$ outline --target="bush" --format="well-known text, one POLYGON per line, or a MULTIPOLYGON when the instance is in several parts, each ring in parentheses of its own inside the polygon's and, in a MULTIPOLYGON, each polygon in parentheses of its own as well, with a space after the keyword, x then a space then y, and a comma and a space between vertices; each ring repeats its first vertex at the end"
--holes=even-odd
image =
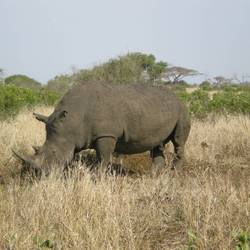
POLYGON ((212 84, 208 81, 204 81, 200 84, 200 88, 205 91, 209 91, 214 89, 213 88, 212 84))
POLYGON ((224 91, 216 93, 210 103, 210 108, 212 111, 219 112, 224 112, 222 111, 229 113, 242 113, 247 114, 245 113, 250 113, 250 91, 241 92, 237 92, 234 90, 231 91, 227 90, 228 91, 224 91))
POLYGON ((13 75, 6 78, 5 77, 4 83, 7 85, 13 85, 17 87, 27 88, 32 89, 40 89, 42 87, 40 83, 33 79, 25 75, 13 75))
POLYGON ((206 116, 210 109, 209 105, 210 103, 210 99, 208 93, 209 92, 204 91, 199 89, 189 94, 190 93, 184 92, 177 92, 177 94, 181 100, 185 103, 188 108, 190 113, 195 116, 200 117, 206 116))
POLYGON ((61 94, 65 94, 72 86, 73 85, 73 81, 72 77, 66 74, 65 75, 61 75, 57 76, 53 79, 49 81, 48 81, 47 85, 47 89, 50 91, 56 92, 61 94))
POLYGON ((234 113, 241 113, 245 114, 250 113, 250 90, 240 91, 236 88, 231 89, 227 89, 219 92, 213 95, 213 98, 209 97, 209 92, 201 89, 195 91, 189 94, 189 93, 182 91, 177 93, 180 99, 185 103, 188 108, 192 116, 199 117, 203 117, 210 113, 225 113, 229 114, 234 113))
POLYGON ((32 107, 36 105, 54 105, 57 100, 59 99, 59 95, 57 94, 44 89, 37 91, 29 89, 21 88, 15 86, 11 86, 3 85, 1 86, 0 87, 0 117, 12 116, 16 114, 24 107, 32 107))

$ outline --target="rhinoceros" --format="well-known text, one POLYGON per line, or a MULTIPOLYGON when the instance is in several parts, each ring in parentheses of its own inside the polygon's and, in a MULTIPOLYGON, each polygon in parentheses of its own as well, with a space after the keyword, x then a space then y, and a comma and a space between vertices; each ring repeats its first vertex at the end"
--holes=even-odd
POLYGON ((48 117, 34 113, 35 118, 46 124, 46 139, 44 145, 37 149, 35 155, 25 155, 15 152, 15 155, 22 159, 31 169, 39 171, 49 171, 55 162, 60 163, 62 167, 67 163, 71 162, 75 154, 83 150, 90 149, 95 149, 100 166, 107 166, 111 161, 113 153, 124 154, 134 154, 149 151, 154 165, 161 169, 165 164, 164 148, 165 144, 171 141, 173 143, 176 156, 172 166, 181 166, 184 159, 184 146, 187 140, 190 129, 190 121, 187 110, 172 91, 151 86, 145 85, 112 85, 105 83, 95 83, 89 82, 78 84, 66 93, 55 108, 53 113, 48 117))

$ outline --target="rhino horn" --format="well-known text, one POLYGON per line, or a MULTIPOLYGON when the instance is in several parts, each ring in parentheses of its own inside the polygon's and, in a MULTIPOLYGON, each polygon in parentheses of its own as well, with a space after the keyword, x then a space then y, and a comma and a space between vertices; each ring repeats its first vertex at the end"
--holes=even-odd
POLYGON ((38 120, 46 124, 48 121, 48 117, 40 114, 34 113, 33 114, 37 120, 38 120))
POLYGON ((26 156, 16 152, 16 151, 12 149, 13 154, 24 163, 28 164, 33 167, 33 168, 38 169, 38 168, 33 160, 28 156, 26 156))
POLYGON ((25 163, 30 163, 33 161, 30 159, 29 158, 28 156, 21 155, 23 154, 18 153, 14 150, 12 149, 13 154, 19 159, 25 163))

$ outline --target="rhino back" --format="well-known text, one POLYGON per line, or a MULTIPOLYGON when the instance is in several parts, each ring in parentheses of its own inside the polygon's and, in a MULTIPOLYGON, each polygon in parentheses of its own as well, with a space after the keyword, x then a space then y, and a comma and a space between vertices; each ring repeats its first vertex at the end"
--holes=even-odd
POLYGON ((89 83, 76 86, 69 91, 61 100, 55 110, 56 111, 66 109, 71 117, 68 121, 67 126, 71 126, 72 136, 75 132, 75 137, 82 140, 87 140, 89 144, 98 137, 105 136, 112 136, 118 139, 118 145, 121 151, 126 147, 130 146, 132 151, 137 148, 141 151, 143 151, 156 145, 168 137, 175 127, 181 112, 181 106, 179 101, 173 93, 169 91, 143 85, 115 86, 106 84, 89 83))

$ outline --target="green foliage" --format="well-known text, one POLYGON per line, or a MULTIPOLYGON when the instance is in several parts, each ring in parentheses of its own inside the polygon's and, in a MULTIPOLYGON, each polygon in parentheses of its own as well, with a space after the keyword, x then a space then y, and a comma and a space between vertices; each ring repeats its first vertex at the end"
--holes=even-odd
POLYGON ((163 72, 167 66, 167 63, 163 62, 156 62, 155 56, 136 52, 137 53, 130 53, 124 56, 120 56, 114 59, 111 59, 107 62, 97 66, 90 70, 82 70, 72 76, 77 81, 86 81, 90 80, 97 81, 107 82, 115 84, 128 84, 148 81, 143 76, 143 72, 147 73, 149 78, 151 81, 155 80, 160 77, 163 72))
POLYGON ((167 66, 167 63, 161 61, 156 63, 155 63, 150 66, 152 67, 149 67, 148 72, 151 80, 153 80, 153 81, 160 77, 163 72, 164 72, 167 66))
POLYGON ((142 68, 144 70, 146 70, 151 67, 155 64, 156 59, 154 55, 150 54, 149 55, 138 52, 134 52, 136 53, 130 53, 122 57, 126 57, 129 58, 142 68))
POLYGON ((177 89, 179 90, 174 90, 179 97, 186 105, 193 116, 200 118, 206 117, 208 113, 241 113, 245 114, 250 113, 250 89, 247 91, 229 90, 220 91, 214 94, 213 97, 209 96, 209 92, 202 89, 199 89, 189 94, 184 90, 177 89))
POLYGON ((195 243, 197 239, 197 237, 195 233, 190 229, 189 229, 187 233, 188 237, 188 244, 187 248, 188 250, 192 250, 196 249, 195 243))
POLYGON ((179 96, 187 105, 190 113, 198 117, 203 117, 209 112, 210 108, 209 109, 210 100, 209 96, 207 92, 199 89, 195 91, 190 94, 186 93, 186 94, 179 95, 179 96))
POLYGON ((218 112, 216 113, 225 111, 229 113, 245 113, 245 114, 250 112, 250 91, 243 92, 229 91, 222 91, 217 93, 216 93, 210 103, 210 109, 213 111, 218 112))
POLYGON ((33 242, 38 249, 50 249, 54 248, 55 245, 52 240, 46 239, 48 240, 43 240, 42 238, 37 235, 36 234, 33 238, 33 242))
POLYGON ((235 238, 236 238, 237 243, 236 250, 250 250, 250 233, 244 231, 240 231, 236 236, 235 238))
POLYGON ((200 87, 202 90, 209 91, 213 89, 213 88, 210 82, 208 81, 203 81, 200 85, 200 87))
POLYGON ((70 88, 73 84, 73 80, 72 77, 66 74, 65 75, 61 75, 57 76, 53 79, 49 81, 48 81, 47 85, 47 89, 51 91, 56 92, 62 94, 66 93, 70 88))
POLYGON ((28 88, 33 89, 37 89, 41 88, 41 84, 35 80, 25 75, 13 75, 6 78, 5 77, 4 83, 7 85, 13 85, 17 87, 28 88))
POLYGON ((1 87, 0 85, 0 117, 4 117, 17 114, 23 107, 32 107, 36 105, 54 105, 57 100, 59 99, 59 95, 44 89, 41 89, 36 91, 31 89, 19 88, 15 86, 2 85, 1 87))
POLYGON ((184 81, 179 82, 178 84, 174 84, 174 85, 171 83, 169 83, 167 84, 171 86, 171 90, 172 89, 176 92, 186 92, 186 90, 188 86, 188 84, 184 81))
POLYGON ((3 84, 3 77, 4 73, 3 69, 0 68, 0 84, 3 84))

